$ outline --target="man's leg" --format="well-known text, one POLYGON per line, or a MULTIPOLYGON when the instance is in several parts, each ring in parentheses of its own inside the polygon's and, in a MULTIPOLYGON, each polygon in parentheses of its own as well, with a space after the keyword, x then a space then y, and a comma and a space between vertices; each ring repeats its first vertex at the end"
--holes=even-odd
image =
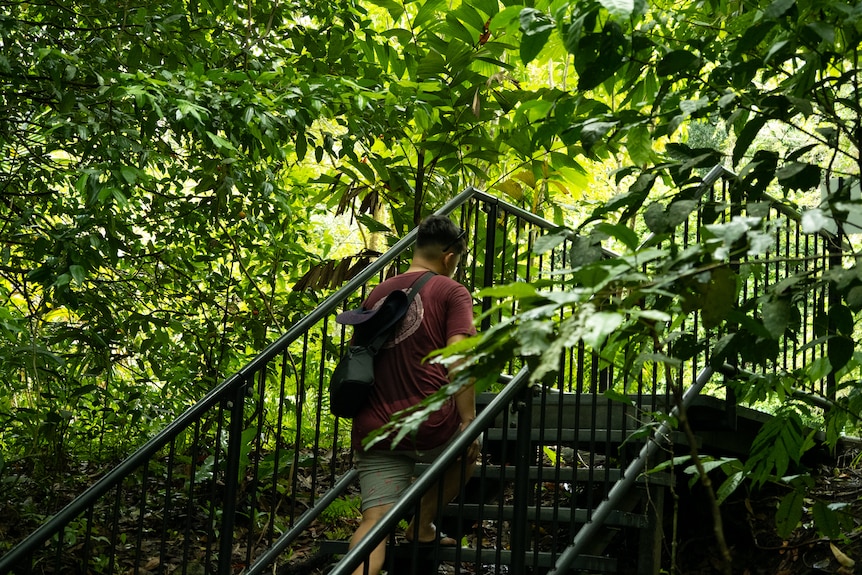
MULTIPOLYGON (((352 550, 361 540, 392 506, 393 505, 381 505, 369 508, 362 512, 362 520, 351 538, 349 546, 352 550)), ((368 562, 362 564, 354 571, 353 575, 377 575, 383 567, 386 555, 386 547, 387 539, 384 539, 372 552, 369 557, 368 562), (366 564, 368 568, 366 572, 366 564)))
POLYGON ((475 460, 465 463, 459 458, 445 472, 441 481, 435 484, 421 499, 419 513, 409 524, 405 533, 408 540, 417 540, 421 542, 433 541, 436 536, 436 529, 434 522, 440 502, 445 505, 454 500, 472 474, 475 467, 475 460), (442 487, 442 499, 440 492, 442 487), (416 537, 418 528, 418 538, 416 537))
MULTIPOLYGON (((355 454, 363 502, 362 519, 350 542, 350 548, 355 547, 392 507, 410 483, 414 467, 413 461, 406 457, 395 454, 389 451, 356 452, 355 454)), ((386 539, 374 549, 369 557, 368 570, 365 572, 365 565, 361 565, 354 571, 354 575, 377 575, 383 567, 385 561, 387 540, 386 539)))

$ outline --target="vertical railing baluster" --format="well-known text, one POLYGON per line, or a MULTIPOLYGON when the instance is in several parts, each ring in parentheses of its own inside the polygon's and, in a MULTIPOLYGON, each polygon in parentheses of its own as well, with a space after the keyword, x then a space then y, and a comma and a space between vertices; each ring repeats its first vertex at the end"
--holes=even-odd
POLYGON ((190 560, 193 532, 193 519, 195 511, 195 503, 197 474, 200 438, 201 434, 201 420, 196 420, 194 424, 192 439, 190 459, 188 475, 188 492, 186 506, 186 515, 184 533, 182 560, 182 574, 186 575, 190 560))
POLYGON ((296 420, 293 446, 294 452, 290 476, 291 481, 290 492, 292 496, 290 500, 290 525, 294 525, 297 515, 297 506, 299 502, 299 477, 298 473, 300 457, 300 450, 302 446, 302 428, 304 421, 305 402, 307 394, 307 370, 308 362, 306 361, 309 342, 309 333, 307 332, 303 335, 302 346, 302 358, 300 371, 298 375, 295 411, 296 415, 296 420))
POLYGON ((168 562, 167 550, 168 530, 168 526, 172 520, 170 516, 172 505, 172 491, 171 486, 173 474, 173 460, 175 453, 175 448, 176 440, 172 440, 170 444, 164 477, 164 488, 165 492, 162 519, 159 554, 160 557, 158 573, 164 573, 165 566, 168 562))
MULTIPOLYGON (((315 430, 313 445, 313 453, 316 462, 320 449, 321 432, 323 413, 323 398, 326 392, 325 363, 325 357, 321 352, 318 363, 317 387, 315 430)), ((317 498, 318 482, 320 481, 318 465, 316 464, 312 466, 312 473, 310 495, 310 504, 313 505, 317 498)), ((320 342, 326 341, 329 336, 329 323, 328 318, 324 318, 321 328, 320 342)), ((333 468, 337 455, 333 451, 332 458, 333 468)))
POLYGON ((82 555, 80 565, 81 571, 85 573, 90 570, 91 538, 91 536, 93 529, 94 506, 91 506, 87 509, 85 521, 86 525, 84 536, 84 541, 82 549, 82 555))
MULTIPOLYGON (((826 357, 832 357, 831 351, 836 344, 837 329, 833 317, 832 310, 841 305, 841 293, 833 286, 835 282, 831 282, 826 286, 828 307, 826 311, 828 324, 827 333, 830 338, 827 342, 826 357)), ((842 223, 836 219, 837 229, 835 236, 830 237, 828 241, 828 264, 830 273, 843 267, 843 261, 842 240, 844 236, 842 223)), ((832 368, 826 376, 826 385, 825 396, 832 401, 836 398, 837 383, 836 370, 832 368)))
MULTIPOLYGON (((249 448, 249 464, 251 468, 251 481, 245 496, 248 502, 248 520, 249 526, 246 532, 246 553, 245 566, 251 565, 255 543, 256 529, 257 525, 256 516, 258 512, 258 490, 261 484, 260 477, 260 462, 264 447, 265 400, 266 380, 267 368, 261 368, 256 375, 258 389, 255 397, 257 402, 255 409, 257 421, 257 430, 255 436, 252 440, 253 449, 249 448)), ((253 391, 250 387, 249 392, 253 391)))
POLYGON ((528 532, 529 478, 532 450, 531 434, 532 430, 532 391, 530 387, 525 387, 517 401, 517 443, 515 469, 515 479, 513 489, 513 518, 510 538, 511 558, 510 569, 512 573, 525 573, 526 556, 528 551, 528 532))
POLYGON ((207 520, 207 544, 205 556, 205 562, 206 572, 209 573, 213 562, 213 551, 218 542, 215 535, 216 531, 217 513, 216 509, 218 480, 217 481, 222 459, 222 439, 224 431, 224 421, 225 407, 224 403, 220 402, 217 409, 216 428, 213 440, 213 460, 210 477, 209 510, 209 514, 207 520))
MULTIPOLYGON (((485 248, 485 257, 483 269, 484 274, 482 287, 491 287, 494 283, 494 266, 496 250, 496 225, 498 209, 498 205, 492 203, 487 205, 485 248)), ((485 314, 481 324, 481 330, 485 331, 489 329, 491 325, 491 318, 487 313, 493 304, 491 296, 484 296, 482 302, 482 312, 485 314)))
POLYGON ((144 520, 146 513, 147 484, 149 480, 149 461, 143 466, 142 473, 140 495, 139 513, 137 525, 137 533, 134 560, 134 575, 138 575, 142 561, 142 548, 144 529, 144 520))
POLYGON ((222 575, 232 575, 232 555, 234 530, 238 505, 240 461, 243 447, 242 443, 243 421, 244 407, 247 382, 244 378, 239 381, 239 375, 234 386, 232 399, 228 400, 227 405, 230 415, 228 438, 228 447, 224 483, 225 487, 224 504, 222 515, 219 546, 218 567, 217 574, 222 575))

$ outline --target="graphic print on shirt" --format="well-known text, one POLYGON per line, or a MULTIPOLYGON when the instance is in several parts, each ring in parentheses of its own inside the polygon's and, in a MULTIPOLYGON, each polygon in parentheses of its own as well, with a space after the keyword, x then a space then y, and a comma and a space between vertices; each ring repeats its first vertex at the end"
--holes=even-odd
MULTIPOLYGON (((393 347, 410 336, 418 330, 424 317, 424 308, 421 293, 417 293, 410 305, 396 333, 383 347, 384 349, 393 347)), ((378 309, 383 303, 386 298, 383 298, 375 303, 372 309, 378 309)), ((408 292, 409 288, 402 291, 408 292)))

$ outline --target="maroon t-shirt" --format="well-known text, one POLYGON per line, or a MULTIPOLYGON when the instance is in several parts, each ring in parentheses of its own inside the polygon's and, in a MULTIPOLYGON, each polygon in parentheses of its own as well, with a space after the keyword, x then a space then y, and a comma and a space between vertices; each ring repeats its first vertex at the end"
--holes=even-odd
MULTIPOLYGON (((458 335, 472 335, 477 333, 473 324, 472 299, 466 287, 443 275, 437 275, 429 279, 416 296, 397 332, 377 355, 375 362, 375 383, 367 405, 353 418, 352 443, 353 449, 362 449, 362 440, 372 431, 379 428, 391 420, 393 414, 416 404, 448 383, 447 368, 425 360, 432 351, 443 348, 450 337, 458 335)), ((460 420, 454 400, 450 399, 421 425, 417 435, 405 437, 398 449, 428 450, 443 444, 459 429, 460 420)), ((406 290, 426 272, 419 271, 402 274, 385 281, 373 289, 363 306, 369 309, 380 303, 388 294, 397 289, 406 290)), ((374 445, 373 449, 390 449, 392 441, 388 438, 374 445)))

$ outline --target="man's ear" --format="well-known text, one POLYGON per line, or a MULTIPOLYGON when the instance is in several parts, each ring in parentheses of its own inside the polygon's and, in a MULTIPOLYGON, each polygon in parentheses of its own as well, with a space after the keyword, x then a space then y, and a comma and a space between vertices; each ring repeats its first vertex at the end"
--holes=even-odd
POLYGON ((446 252, 443 257, 444 269, 446 269, 451 278, 451 276, 456 268, 461 255, 454 252, 446 252))

